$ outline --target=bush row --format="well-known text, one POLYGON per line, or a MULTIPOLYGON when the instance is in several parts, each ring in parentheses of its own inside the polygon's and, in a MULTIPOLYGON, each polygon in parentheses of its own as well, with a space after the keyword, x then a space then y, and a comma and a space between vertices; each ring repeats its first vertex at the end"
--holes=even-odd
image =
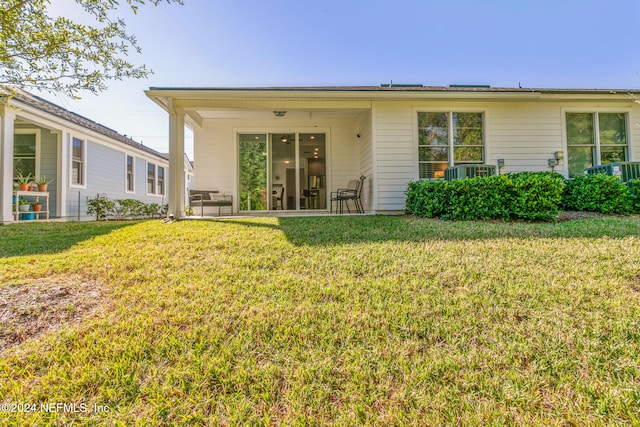
POLYGON ((511 220, 515 219, 528 220, 550 220, 555 218, 561 210, 579 210, 607 213, 621 213, 640 212, 640 180, 630 181, 627 186, 616 177, 600 174, 580 176, 567 181, 562 175, 552 172, 524 172, 487 177, 447 181, 416 181, 410 183, 406 195, 406 212, 423 217, 435 217, 460 220, 492 219, 511 220))
POLYGON ((96 216, 96 220, 117 219, 115 220, 130 219, 153 218, 163 216, 166 212, 167 206, 162 206, 156 203, 147 204, 136 199, 120 199, 112 200, 104 196, 98 196, 88 201, 87 214, 96 216))

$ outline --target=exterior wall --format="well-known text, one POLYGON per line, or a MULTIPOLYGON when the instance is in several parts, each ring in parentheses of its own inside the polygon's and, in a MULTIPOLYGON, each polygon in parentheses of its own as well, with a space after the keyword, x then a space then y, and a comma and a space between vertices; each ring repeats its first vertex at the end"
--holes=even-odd
MULTIPOLYGON (((155 203, 162 204, 166 203, 167 196, 155 195, 148 195, 146 189, 147 158, 138 157, 134 154, 112 148, 90 140, 86 140, 86 185, 81 187, 69 185, 67 191, 66 206, 68 219, 78 219, 78 212, 80 220, 90 220, 95 218, 87 215, 88 200, 95 198, 98 194, 105 195, 112 200, 119 199, 136 199, 146 203, 155 203), (126 158, 127 154, 134 156, 134 176, 135 188, 133 193, 126 191, 126 158)), ((149 157, 148 160, 154 164, 164 166, 166 171, 169 167, 164 160, 149 157)), ((168 180, 165 176, 165 194, 168 180)))
POLYGON ((484 113, 485 163, 495 165, 498 159, 505 159, 505 165, 501 173, 528 171, 546 171, 551 170, 547 163, 556 151, 564 151, 565 157, 553 170, 566 175, 568 169, 564 117, 566 111, 581 111, 585 112, 614 111, 628 113, 629 160, 640 161, 640 130, 637 124, 640 120, 640 105, 630 101, 626 102, 553 101, 513 102, 483 101, 471 102, 453 101, 379 101, 375 103, 373 123, 375 154, 374 166, 377 182, 377 200, 376 211, 403 211, 407 184, 411 181, 418 179, 418 152, 417 111, 471 111, 484 113))
POLYGON ((375 178, 374 167, 374 154, 372 124, 372 115, 371 111, 367 111, 360 114, 357 121, 358 146, 360 166, 360 174, 367 177, 364 183, 364 187, 362 193, 362 203, 365 211, 371 210, 373 202, 373 195, 375 178))
POLYGON ((327 166, 327 193, 338 188, 343 188, 349 180, 357 179, 361 170, 360 165, 359 143, 357 137, 356 123, 355 119, 315 120, 236 120, 208 119, 203 121, 202 127, 194 128, 194 175, 192 188, 199 190, 217 190, 223 193, 232 194, 234 199, 234 212, 238 211, 238 152, 237 133, 326 132, 327 166))
POLYGON ((16 123, 14 127, 15 132, 28 132, 32 131, 40 133, 40 141, 39 150, 37 153, 36 168, 39 168, 36 172, 36 179, 44 175, 49 179, 57 179, 53 183, 48 186, 49 198, 49 213, 50 217, 55 217, 57 210, 57 191, 56 187, 58 176, 58 168, 57 164, 58 152, 58 134, 49 129, 31 124, 21 124, 16 123))

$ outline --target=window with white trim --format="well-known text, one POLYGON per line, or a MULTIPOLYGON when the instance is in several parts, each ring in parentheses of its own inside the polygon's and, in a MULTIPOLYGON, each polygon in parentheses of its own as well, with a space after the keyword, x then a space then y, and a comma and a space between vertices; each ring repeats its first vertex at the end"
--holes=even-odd
POLYGON ((583 113, 566 113, 567 156, 569 177, 573 177, 584 173, 584 169, 597 165, 615 162, 626 161, 628 157, 627 113, 611 113, 607 112, 583 113))
POLYGON ((71 184, 81 186, 85 185, 85 164, 86 146, 85 141, 78 138, 72 137, 72 148, 71 153, 72 157, 71 164, 71 184))
POLYGON ((165 168, 161 166, 157 166, 157 194, 160 195, 165 195, 165 168))
POLYGON ((152 163, 147 163, 147 194, 156 194, 156 165, 152 163))
POLYGON ((13 165, 14 169, 14 178, 19 175, 26 176, 30 174, 35 177, 37 174, 36 168, 37 146, 37 135, 34 133, 16 133, 14 136, 14 161, 13 165))
POLYGON ((132 193, 135 191, 134 172, 134 157, 127 154, 126 159, 126 191, 132 193))
POLYGON ((459 164, 484 164, 484 137, 483 114, 476 112, 422 112, 418 112, 419 175, 420 179, 444 178, 444 171, 447 167, 459 164))

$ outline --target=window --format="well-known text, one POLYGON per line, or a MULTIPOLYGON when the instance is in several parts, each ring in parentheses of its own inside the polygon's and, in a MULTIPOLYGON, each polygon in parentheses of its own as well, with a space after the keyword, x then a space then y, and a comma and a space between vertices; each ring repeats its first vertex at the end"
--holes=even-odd
POLYGON ((584 169, 597 165, 627 160, 627 151, 628 143, 626 127, 626 114, 622 113, 566 113, 566 120, 568 171, 570 177, 583 174, 584 169))
POLYGON ((150 194, 155 194, 155 188, 156 184, 155 178, 156 180, 155 172, 156 168, 155 164, 149 163, 147 163, 147 193, 150 194))
POLYGON ((85 143, 84 141, 74 137, 72 140, 72 170, 71 183, 74 185, 84 185, 85 183, 84 173, 85 173, 84 163, 85 155, 85 143))
POLYGON ((135 188, 134 183, 134 160, 133 156, 126 155, 126 192, 134 192, 135 188))
POLYGON ((418 116, 419 144, 419 178, 424 179, 444 177, 444 170, 451 165, 476 163, 483 164, 484 157, 483 114, 473 112, 469 113, 449 112, 419 112, 418 116))
POLYGON ((14 176, 21 175, 26 176, 30 174, 36 177, 36 134, 32 133, 30 134, 16 134, 14 137, 14 176))
POLYGON ((160 166, 158 166, 157 171, 157 194, 162 195, 166 194, 165 193, 165 168, 160 166))

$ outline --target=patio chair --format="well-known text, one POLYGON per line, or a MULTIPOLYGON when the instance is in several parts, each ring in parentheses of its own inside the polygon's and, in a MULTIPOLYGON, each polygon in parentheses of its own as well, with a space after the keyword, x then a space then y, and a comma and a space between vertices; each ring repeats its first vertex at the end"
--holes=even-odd
POLYGON ((277 210, 279 205, 280 209, 284 210, 283 202, 284 188, 285 187, 280 184, 274 184, 272 190, 274 207, 272 208, 277 210))
POLYGON ((333 202, 336 201, 336 213, 343 213, 343 205, 346 205, 348 212, 350 213, 348 202, 352 200, 358 213, 365 213, 361 201, 361 195, 365 177, 363 174, 358 180, 349 181, 347 188, 341 189, 331 193, 330 198, 330 213, 332 213, 333 206, 333 202))

